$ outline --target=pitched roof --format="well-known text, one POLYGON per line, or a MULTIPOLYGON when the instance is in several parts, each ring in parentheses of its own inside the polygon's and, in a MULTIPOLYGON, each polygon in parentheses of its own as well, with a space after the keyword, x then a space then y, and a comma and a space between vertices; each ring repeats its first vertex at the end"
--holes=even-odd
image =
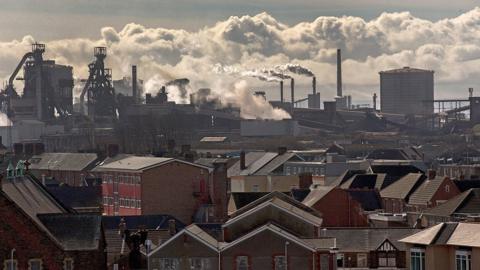
POLYGON ((79 171, 91 169, 95 164, 98 160, 97 154, 93 153, 42 153, 44 154, 32 156, 29 161, 31 164, 29 169, 36 170, 50 170, 73 171, 79 171))
POLYGON ((321 218, 306 211, 292 204, 281 199, 276 197, 272 197, 272 198, 240 214, 236 215, 228 220, 223 226, 227 226, 238 221, 247 216, 258 211, 267 207, 272 207, 272 206, 285 212, 286 214, 297 217, 307 222, 316 226, 319 226, 323 223, 321 218))
POLYGON ((178 231, 184 228, 185 224, 171 215, 141 215, 137 216, 102 216, 102 220, 105 230, 118 230, 121 219, 123 218, 127 229, 134 230, 141 228, 146 229, 151 229, 155 230, 168 229, 169 224, 169 220, 175 220, 176 229, 178 231))
POLYGON ((193 238, 207 246, 217 252, 219 248, 221 243, 220 243, 214 238, 195 224, 191 224, 172 237, 168 240, 164 242, 160 245, 159 246, 152 250, 150 254, 154 254, 160 250, 164 247, 168 245, 173 241, 178 238, 184 236, 182 235, 187 235, 193 238))
POLYGON ((93 171, 108 171, 112 170, 131 171, 143 171, 154 167, 161 166, 168 163, 173 162, 179 162, 207 169, 209 169, 209 167, 198 164, 188 162, 181 160, 170 158, 155 157, 135 156, 127 156, 122 158, 113 160, 107 160, 98 165, 93 171))
POLYGON ((342 251, 359 251, 366 252, 375 250, 387 239, 397 248, 400 250, 405 250, 405 244, 398 242, 398 240, 419 231, 418 229, 406 228, 326 228, 320 233, 324 236, 336 238, 337 247, 342 251))
POLYGON ((339 186, 345 182, 346 181, 352 178, 354 175, 359 174, 366 174, 366 171, 364 170, 347 170, 341 175, 333 181, 329 183, 326 183, 326 185, 331 186, 339 186))
POLYGON ((239 209, 230 215, 231 219, 232 218, 250 210, 263 203, 272 200, 273 198, 277 198, 282 200, 309 213, 318 217, 321 217, 321 214, 314 209, 302 203, 297 201, 291 197, 280 192, 275 191, 265 195, 251 203, 239 209))
POLYGON ((371 189, 376 189, 380 190, 386 187, 392 183, 386 181, 386 174, 357 174, 352 177, 348 180, 343 183, 340 187, 344 189, 364 188, 371 189))
POLYGON ((350 195, 350 196, 353 200, 357 201, 361 206, 363 210, 368 211, 372 211, 380 209, 382 209, 382 205, 381 200, 379 194, 376 190, 351 189, 350 189, 345 191, 350 195))
MULTIPOLYGON (((312 251, 316 251, 316 247, 314 243, 304 241, 304 240, 299 238, 292 234, 278 227, 273 224, 268 223, 242 236, 227 244, 222 247, 222 251, 227 250, 236 245, 245 241, 254 236, 263 232, 268 231, 273 233, 303 247, 312 251)), ((327 249, 330 247, 321 247, 321 249, 327 249)))
POLYGON ((382 198, 390 198, 403 199, 407 199, 410 194, 411 194, 418 185, 422 183, 425 178, 424 174, 418 173, 409 173, 394 183, 383 189, 380 193, 382 198))
POLYGON ((60 186, 52 186, 46 188, 57 200, 61 201, 63 205, 72 209, 83 208, 90 208, 101 207, 102 203, 102 186, 84 186, 80 187, 60 186))
POLYGON ((428 179, 423 182, 410 196, 408 203, 414 205, 426 205, 430 201, 442 184, 446 179, 445 177, 437 177, 433 179, 428 179))
POLYGON ((264 196, 270 194, 267 192, 233 192, 232 194, 231 192, 231 197, 233 200, 235 204, 237 210, 263 197, 264 196))
POLYGON ((334 186, 320 186, 313 189, 312 189, 305 199, 301 202, 307 206, 311 207, 314 205, 331 191, 336 187, 334 186))
POLYGON ((458 224, 446 243, 448 245, 462 246, 473 247, 480 247, 480 235, 478 232, 480 229, 480 224, 476 223, 458 223, 458 224))
POLYGON ((38 220, 37 215, 40 214, 63 213, 69 213, 68 209, 57 200, 36 180, 34 180, 33 176, 27 174, 22 177, 17 177, 14 179, 4 179, 1 183, 1 188, 8 198, 14 202, 19 207, 32 219, 43 228, 43 224, 38 220))
POLYGON ((468 190, 472 188, 480 188, 480 180, 452 180, 460 191, 463 192, 468 190))
POLYGON ((253 152, 249 152, 245 154, 245 164, 246 168, 241 171, 240 165, 240 161, 238 161, 229 168, 227 172, 228 177, 243 175, 267 175, 269 174, 282 165, 293 158, 297 158, 298 160, 302 160, 298 155, 292 152, 288 152, 281 155, 275 152, 259 152, 255 151, 253 152))
POLYGON ((428 245, 449 245, 469 247, 480 247, 480 235, 478 232, 480 229, 480 224, 476 223, 464 223, 451 222, 447 223, 442 223, 400 240, 405 243, 428 245))
POLYGON ((429 209, 424 213, 425 215, 442 216, 446 217, 450 216, 454 214, 480 214, 480 189, 470 189, 452 198, 446 202, 433 208, 429 209))
POLYGON ((101 216, 97 215, 75 214, 41 214, 37 216, 44 225, 54 236, 61 244, 65 250, 93 250, 99 248, 99 242, 102 238, 101 227, 101 216))
POLYGON ((401 242, 405 243, 418 244, 425 245, 429 245, 435 241, 439 232, 442 230, 444 224, 442 223, 441 223, 434 226, 411 235, 399 240, 401 242))

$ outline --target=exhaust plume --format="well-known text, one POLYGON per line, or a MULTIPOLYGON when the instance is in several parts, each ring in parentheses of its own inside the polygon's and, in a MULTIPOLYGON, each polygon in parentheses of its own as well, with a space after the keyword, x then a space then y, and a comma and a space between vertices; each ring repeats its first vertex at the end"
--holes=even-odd
POLYGON ((283 65, 276 66, 276 69, 284 72, 288 72, 299 75, 303 75, 309 77, 313 77, 314 75, 312 71, 305 67, 301 66, 297 64, 289 64, 291 63, 283 65))

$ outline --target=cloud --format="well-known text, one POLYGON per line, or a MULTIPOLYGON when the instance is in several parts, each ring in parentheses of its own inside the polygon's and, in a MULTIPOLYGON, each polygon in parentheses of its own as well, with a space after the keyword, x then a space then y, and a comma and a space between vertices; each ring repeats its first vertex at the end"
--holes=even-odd
MULTIPOLYGON (((337 48, 342 48, 344 59, 344 82, 356 94, 368 96, 367 90, 378 84, 378 72, 386 69, 410 66, 435 70, 437 82, 450 84, 476 80, 480 74, 480 8, 475 8, 457 17, 440 20, 435 22, 418 18, 408 12, 384 13, 374 19, 367 21, 359 17, 346 16, 340 17, 319 17, 313 21, 290 25, 280 22, 266 12, 253 16, 234 16, 194 32, 182 30, 161 28, 151 28, 135 23, 128 24, 119 30, 107 26, 100 30, 101 38, 94 40, 85 38, 54 40, 47 43, 46 57, 73 66, 76 77, 86 78, 88 70, 86 65, 93 60, 93 46, 108 46, 107 66, 113 69, 113 77, 118 78, 130 74, 130 65, 135 64, 139 67, 139 76, 146 80, 167 81, 178 78, 190 78, 190 88, 213 87, 219 79, 226 81, 221 87, 232 86, 214 91, 225 95, 237 91, 234 84, 239 80, 238 76, 215 72, 215 65, 230 66, 239 70, 266 70, 289 63, 297 64, 310 69, 319 81, 319 88, 331 88, 335 83, 335 53, 337 48)), ((0 78, 7 78, 34 39, 31 35, 19 40, 0 42, 0 78)), ((254 86, 263 84, 259 80, 245 79, 254 86)), ((327 92, 322 98, 333 97, 334 93, 327 92)), ((305 78, 305 85, 311 83, 305 78)))

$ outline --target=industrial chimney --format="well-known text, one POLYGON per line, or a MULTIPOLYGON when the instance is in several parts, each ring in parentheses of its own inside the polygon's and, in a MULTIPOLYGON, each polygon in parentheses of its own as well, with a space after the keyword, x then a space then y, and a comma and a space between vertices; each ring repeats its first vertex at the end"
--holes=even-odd
MULTIPOLYGON (((312 79, 312 85, 313 101, 313 108, 318 108, 320 107, 319 105, 321 104, 317 104, 317 99, 316 82, 316 78, 315 75, 312 79)), ((318 101, 319 103, 319 98, 318 101)))
POLYGON ((284 84, 283 80, 281 81, 280 82, 280 101, 283 105, 284 99, 284 84))
POLYGON ((377 95, 375 92, 373 95, 373 108, 375 112, 377 109, 377 95))
POLYGON ((342 83, 342 64, 341 49, 337 49, 337 95, 338 97, 342 97, 343 96, 342 83))
POLYGON ((291 103, 292 113, 293 111, 295 99, 294 94, 295 86, 295 82, 293 78, 291 78, 291 103))
POLYGON ((138 103, 137 102, 138 97, 137 84, 137 69, 136 65, 132 65, 132 95, 134 104, 138 103))

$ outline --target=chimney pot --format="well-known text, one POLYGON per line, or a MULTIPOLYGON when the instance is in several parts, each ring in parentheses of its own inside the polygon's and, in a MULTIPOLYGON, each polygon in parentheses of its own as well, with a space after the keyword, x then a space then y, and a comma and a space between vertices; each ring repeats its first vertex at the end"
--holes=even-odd
POLYGON ((245 151, 242 150, 240 153, 240 169, 242 170, 246 169, 246 165, 245 156, 246 156, 245 151))
POLYGON ((176 234, 176 223, 175 219, 170 219, 168 222, 168 228, 170 236, 172 236, 176 234))
POLYGON ((278 150, 278 154, 281 155, 285 154, 287 151, 287 147, 281 146, 283 147, 279 147, 278 150))
POLYGON ((436 171, 432 169, 428 170, 428 179, 431 180, 435 179, 436 177, 436 171))

